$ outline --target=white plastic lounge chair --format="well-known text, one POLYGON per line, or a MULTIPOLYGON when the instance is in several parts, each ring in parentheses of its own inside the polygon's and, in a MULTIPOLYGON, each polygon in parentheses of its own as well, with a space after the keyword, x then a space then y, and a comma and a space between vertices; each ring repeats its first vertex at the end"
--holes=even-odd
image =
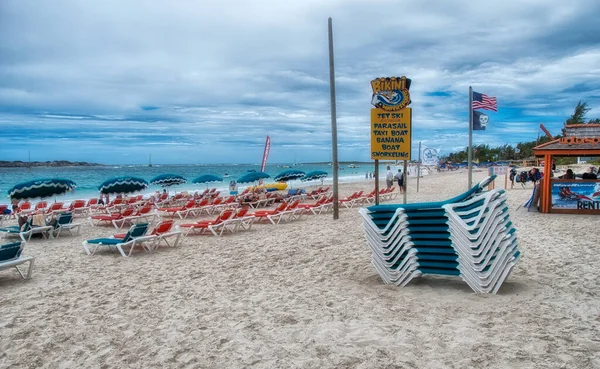
POLYGON ((75 233, 79 234, 81 223, 73 223, 73 213, 63 213, 58 216, 54 225, 53 235, 56 239, 63 231, 69 232, 69 234, 74 235, 73 230, 78 231, 75 233))
POLYGON ((29 279, 32 273, 34 264, 34 257, 28 256, 22 256, 22 252, 24 247, 26 243, 21 241, 19 242, 15 242, 3 245, 0 246, 0 270, 8 269, 14 267, 18 272, 23 279, 29 279), (23 272, 18 266, 25 263, 29 263, 27 271, 23 272))
POLYGON ((17 226, 12 226, 0 228, 0 232, 4 232, 4 237, 13 236, 11 235, 18 236, 24 241, 30 241, 32 234, 42 234, 43 238, 52 237, 53 226, 32 226, 32 218, 29 218, 27 222, 20 228, 17 226))
POLYGON ((123 239, 115 238, 102 238, 85 241, 82 243, 85 251, 88 255, 94 255, 100 246, 106 246, 110 248, 116 247, 123 257, 131 256, 131 255, 136 245, 140 245, 148 251, 152 251, 152 245, 149 241, 153 241, 156 236, 146 236, 148 226, 147 222, 142 224, 138 224, 131 226, 131 227, 123 239), (89 245, 95 245, 94 249, 90 251, 89 245), (124 252, 126 247, 130 248, 128 253, 124 252))

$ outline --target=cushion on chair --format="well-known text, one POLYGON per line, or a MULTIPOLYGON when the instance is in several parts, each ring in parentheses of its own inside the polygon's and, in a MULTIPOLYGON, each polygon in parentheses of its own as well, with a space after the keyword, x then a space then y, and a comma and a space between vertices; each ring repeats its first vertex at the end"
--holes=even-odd
POLYGON ((19 257, 21 253, 21 242, 16 242, 12 243, 3 245, 0 246, 0 261, 4 261, 13 259, 19 257))

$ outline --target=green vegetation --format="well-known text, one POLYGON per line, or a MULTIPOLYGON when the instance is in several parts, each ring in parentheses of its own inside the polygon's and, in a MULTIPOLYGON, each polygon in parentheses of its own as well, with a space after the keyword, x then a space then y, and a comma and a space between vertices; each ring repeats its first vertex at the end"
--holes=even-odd
MULTIPOLYGON (((479 145, 473 146, 473 160, 481 162, 498 161, 510 161, 525 160, 533 156, 533 148, 552 139, 544 135, 537 140, 526 142, 520 142, 514 147, 508 144, 493 148, 488 145, 479 145)), ((600 123, 600 118, 591 119, 586 122, 586 115, 589 109, 586 102, 579 101, 572 114, 564 123, 564 125, 600 123)), ((468 146, 464 150, 454 153, 449 154, 445 159, 452 162, 457 163, 468 160, 468 146)), ((575 164, 576 158, 564 157, 555 159, 558 165, 575 164)), ((565 133, 563 128, 562 134, 553 137, 553 139, 564 137, 565 133)))

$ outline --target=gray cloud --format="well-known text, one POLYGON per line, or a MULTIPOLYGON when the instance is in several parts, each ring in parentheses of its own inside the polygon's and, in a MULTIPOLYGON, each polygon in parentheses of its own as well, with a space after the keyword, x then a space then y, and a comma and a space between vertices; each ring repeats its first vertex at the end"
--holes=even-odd
MULTIPOLYGON (((410 2, 368 1, 235 1, 207 2, 185 1, 159 2, 110 0, 100 2, 11 0, 0 4, 0 124, 21 126, 28 136, 11 138, 53 148, 42 136, 100 146, 119 136, 128 143, 109 160, 119 161, 118 154, 144 152, 149 144, 162 151, 166 160, 181 161, 181 151, 222 154, 210 156, 226 162, 253 160, 235 158, 240 152, 253 157, 268 133, 273 139, 273 157, 286 162, 302 150, 305 160, 328 160, 331 143, 327 41, 327 16, 334 17, 339 143, 346 160, 369 160, 370 80, 379 76, 406 75, 414 81, 411 89, 414 125, 413 146, 420 140, 447 150, 466 146, 468 87, 499 98, 500 113, 491 115, 489 130, 476 136, 476 143, 502 144, 534 139, 541 120, 556 133, 579 99, 589 101, 592 116, 600 116, 600 69, 600 25, 595 16, 600 13, 600 2, 581 0, 568 2, 539 0, 494 2, 452 1, 410 2), (436 91, 445 91, 450 96, 429 96, 436 91)), ((5 156, 13 159, 17 152, 10 149, 5 156)))

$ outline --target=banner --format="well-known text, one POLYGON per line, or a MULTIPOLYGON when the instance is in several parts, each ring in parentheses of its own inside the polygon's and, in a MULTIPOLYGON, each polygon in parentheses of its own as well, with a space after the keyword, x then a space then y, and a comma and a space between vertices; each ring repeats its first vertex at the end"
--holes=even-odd
POLYGON ((266 165, 268 157, 270 150, 270 138, 271 137, 267 136, 264 150, 262 162, 261 167, 261 172, 264 172, 266 165))
POLYGON ((594 210, 600 210, 600 183, 575 180, 569 181, 557 181, 552 183, 552 209, 594 210))
POLYGON ((436 149, 423 147, 422 158, 422 165, 427 165, 425 166, 434 165, 436 166, 440 164, 439 163, 438 150, 436 149))

